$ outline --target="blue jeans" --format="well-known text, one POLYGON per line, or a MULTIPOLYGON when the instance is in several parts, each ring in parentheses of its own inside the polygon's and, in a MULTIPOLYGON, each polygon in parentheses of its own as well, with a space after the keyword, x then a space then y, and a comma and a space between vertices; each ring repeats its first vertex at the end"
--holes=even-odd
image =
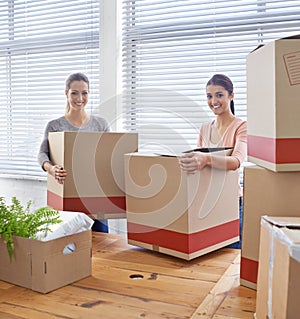
POLYGON ((242 230, 243 214, 243 201, 241 197, 240 196, 239 203, 239 214, 240 230, 240 241, 237 242, 226 246, 226 248, 230 248, 241 249, 242 235, 242 230))
POLYGON ((92 226, 92 231, 98 232, 102 232, 106 233, 110 232, 108 230, 108 224, 107 220, 94 220, 94 224, 92 226))

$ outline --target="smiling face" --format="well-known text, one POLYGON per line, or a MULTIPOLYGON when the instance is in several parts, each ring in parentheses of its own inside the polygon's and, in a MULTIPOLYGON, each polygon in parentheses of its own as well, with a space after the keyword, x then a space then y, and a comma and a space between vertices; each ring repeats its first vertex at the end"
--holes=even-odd
POLYGON ((70 109, 68 110, 76 110, 76 111, 84 109, 84 108, 88 102, 88 98, 89 90, 88 84, 84 81, 80 80, 82 81, 73 81, 70 85, 70 89, 66 90, 66 94, 68 101, 68 102, 70 109))
POLYGON ((208 105, 213 112, 217 115, 230 112, 231 113, 230 107, 230 103, 233 98, 233 93, 229 94, 229 93, 224 87, 217 85, 209 85, 206 87, 207 101, 208 105))

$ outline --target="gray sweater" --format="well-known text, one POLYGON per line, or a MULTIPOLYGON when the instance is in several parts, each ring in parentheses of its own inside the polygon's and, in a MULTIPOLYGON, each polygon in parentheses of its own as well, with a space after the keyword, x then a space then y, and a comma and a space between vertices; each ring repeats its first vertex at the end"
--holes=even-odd
POLYGON ((97 116, 91 115, 88 123, 84 126, 80 128, 73 125, 63 116, 54 120, 50 121, 47 125, 44 133, 44 137, 39 149, 38 158, 38 163, 42 166, 45 161, 50 161, 48 134, 50 132, 70 131, 91 132, 106 132, 110 131, 107 121, 103 118, 97 116))

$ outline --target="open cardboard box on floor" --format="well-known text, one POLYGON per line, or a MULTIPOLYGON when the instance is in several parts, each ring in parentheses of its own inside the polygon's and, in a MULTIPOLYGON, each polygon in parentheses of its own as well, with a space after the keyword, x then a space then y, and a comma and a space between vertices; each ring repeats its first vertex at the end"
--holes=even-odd
POLYGON ((257 280, 259 261, 260 220, 262 215, 283 216, 281 215, 300 217, 299 201, 300 189, 300 172, 274 172, 265 168, 255 165, 244 167, 244 191, 243 202, 244 206, 243 213, 243 230, 242 239, 241 262, 240 281, 242 285, 256 290, 257 280))
POLYGON ((77 281, 92 274, 91 259, 92 250, 91 230, 87 230, 82 232, 48 241, 43 241, 15 236, 14 239, 14 249, 12 262, 10 262, 6 246, 1 238, 0 240, 0 280, 31 289, 38 292, 46 293, 77 281), (76 250, 66 252, 65 247, 71 244, 76 250))
POLYGON ((247 55, 247 103, 248 159, 249 161, 274 171, 300 171, 300 136, 299 123, 300 113, 299 102, 300 80, 300 69, 299 65, 300 53, 300 35, 279 39, 257 48, 247 55))
POLYGON ((183 173, 179 166, 178 158, 174 157, 134 153, 125 155, 125 175, 127 218, 127 229, 128 243, 164 253, 188 260, 238 241, 239 237, 239 222, 238 189, 239 172, 214 169, 208 167, 194 174, 183 173))
POLYGON ((124 154, 137 151, 138 147, 138 133, 92 132, 50 132, 49 137, 50 157, 53 162, 60 165, 65 168, 68 174, 64 184, 59 184, 52 176, 48 175, 47 186, 47 204, 52 207, 58 210, 81 212, 91 215, 97 219, 118 218, 122 218, 126 217, 126 204, 124 190, 124 154))
POLYGON ((256 311, 255 318, 260 319, 270 318, 291 319, 299 318, 300 308, 299 298, 300 292, 300 217, 281 217, 263 216, 261 220, 260 250, 259 257, 259 267, 257 289, 256 311))

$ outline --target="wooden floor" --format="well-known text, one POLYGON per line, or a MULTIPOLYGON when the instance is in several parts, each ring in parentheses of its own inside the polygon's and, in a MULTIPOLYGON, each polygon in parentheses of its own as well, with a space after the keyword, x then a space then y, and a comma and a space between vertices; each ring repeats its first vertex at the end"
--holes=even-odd
POLYGON ((170 256, 128 245, 125 236, 99 233, 93 233, 93 275, 77 282, 47 294, 43 294, 19 287, 0 281, 0 318, 7 319, 48 319, 52 318, 73 319, 81 318, 86 319, 100 318, 109 319, 129 319, 133 318, 154 319, 158 318, 169 319, 209 319, 245 319, 252 318, 255 311, 255 291, 239 285, 239 271, 240 251, 232 249, 225 248, 190 261, 186 261, 170 256))

